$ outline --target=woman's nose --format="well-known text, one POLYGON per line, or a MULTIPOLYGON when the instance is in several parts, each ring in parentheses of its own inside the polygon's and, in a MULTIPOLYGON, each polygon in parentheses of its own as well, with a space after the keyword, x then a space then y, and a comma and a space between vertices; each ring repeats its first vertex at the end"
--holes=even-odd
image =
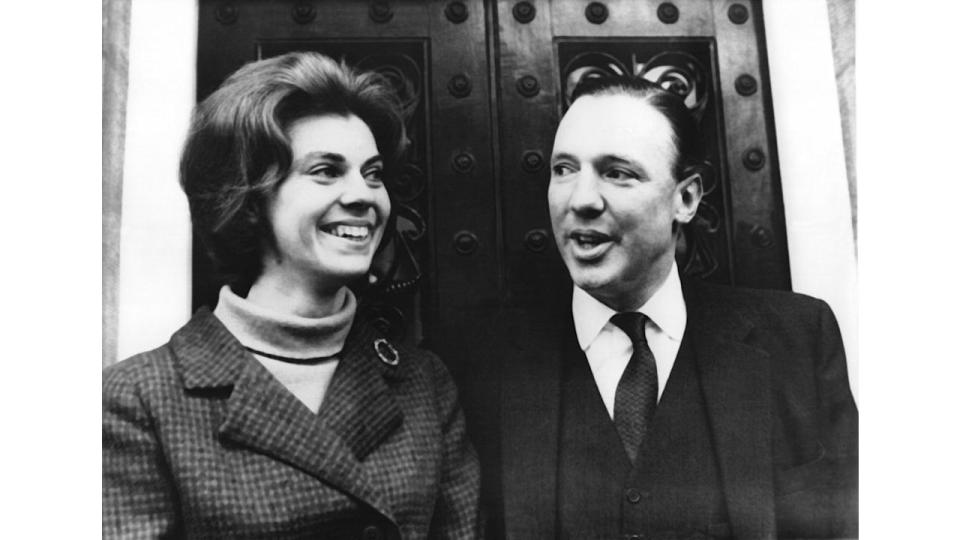
POLYGON ((368 206, 373 204, 374 200, 374 188, 370 186, 365 177, 357 170, 346 175, 343 180, 343 189, 340 199, 341 203, 345 206, 368 206))

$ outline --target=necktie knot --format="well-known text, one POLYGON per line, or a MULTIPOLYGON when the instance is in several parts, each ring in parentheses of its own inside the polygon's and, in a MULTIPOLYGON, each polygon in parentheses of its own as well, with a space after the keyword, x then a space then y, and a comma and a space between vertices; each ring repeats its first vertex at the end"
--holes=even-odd
POLYGON ((624 313, 619 313, 611 317, 610 322, 625 332, 633 344, 635 348, 640 344, 646 345, 647 341, 645 331, 646 322, 648 318, 645 314, 637 312, 626 312, 624 313))

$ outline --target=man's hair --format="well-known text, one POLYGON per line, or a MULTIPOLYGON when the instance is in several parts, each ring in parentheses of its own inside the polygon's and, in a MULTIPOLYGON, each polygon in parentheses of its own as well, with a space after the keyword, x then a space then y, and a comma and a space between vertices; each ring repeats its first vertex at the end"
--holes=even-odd
POLYGON ((696 120, 679 95, 641 77, 626 75, 622 76, 608 76, 585 79, 578 84, 572 93, 571 104, 583 96, 602 96, 627 95, 641 99, 653 107, 665 117, 671 127, 676 154, 671 171, 675 180, 679 181, 696 172, 701 172, 705 162, 705 146, 696 120))
POLYGON ((407 144, 404 125, 396 95, 387 81, 374 72, 360 72, 320 54, 311 52, 295 52, 246 64, 234 73, 195 109, 180 165, 180 183, 188 199, 194 229, 225 281, 240 291, 247 289, 261 272, 264 247, 276 246, 266 211, 266 203, 290 172, 292 153, 288 131, 294 120, 316 115, 356 115, 372 132, 388 178, 395 169, 407 144))

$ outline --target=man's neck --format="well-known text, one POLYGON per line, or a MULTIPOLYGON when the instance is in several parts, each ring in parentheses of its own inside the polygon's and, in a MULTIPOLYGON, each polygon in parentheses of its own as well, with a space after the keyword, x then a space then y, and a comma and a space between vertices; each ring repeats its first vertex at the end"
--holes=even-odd
POLYGON ((671 264, 660 270, 652 277, 648 276, 642 283, 633 283, 624 288, 607 295, 599 294, 595 291, 586 291, 592 296, 605 305, 618 312, 629 312, 636 311, 644 305, 659 290, 663 287, 675 263, 671 262, 671 264))

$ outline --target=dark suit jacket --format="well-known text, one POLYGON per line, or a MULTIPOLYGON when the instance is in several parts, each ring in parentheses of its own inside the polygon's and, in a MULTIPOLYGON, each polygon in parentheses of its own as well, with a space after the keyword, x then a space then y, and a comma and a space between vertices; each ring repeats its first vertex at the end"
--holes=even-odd
POLYGON ((466 440, 464 423, 453 383, 440 360, 427 352, 399 347, 399 364, 395 368, 382 361, 372 345, 379 332, 359 318, 354 323, 319 414, 311 413, 241 346, 210 312, 204 308, 163 346, 107 368, 103 374, 103 537, 123 537, 416 538, 474 538, 478 529, 479 472, 475 455, 466 440))
MULTIPOLYGON (((684 281, 683 288, 689 316, 683 344, 693 346, 714 444, 731 531, 736 538, 815 537, 852 537, 857 535, 857 411, 850 392, 843 349, 836 321, 824 302, 794 293, 737 289, 684 281)), ((557 533, 557 463, 560 363, 563 334, 573 332, 568 290, 564 299, 540 313, 507 314, 500 317, 509 338, 503 357, 499 387, 482 393, 500 396, 498 408, 469 403, 481 432, 476 434, 485 476, 484 496, 490 513, 491 538, 554 539, 557 533)))

